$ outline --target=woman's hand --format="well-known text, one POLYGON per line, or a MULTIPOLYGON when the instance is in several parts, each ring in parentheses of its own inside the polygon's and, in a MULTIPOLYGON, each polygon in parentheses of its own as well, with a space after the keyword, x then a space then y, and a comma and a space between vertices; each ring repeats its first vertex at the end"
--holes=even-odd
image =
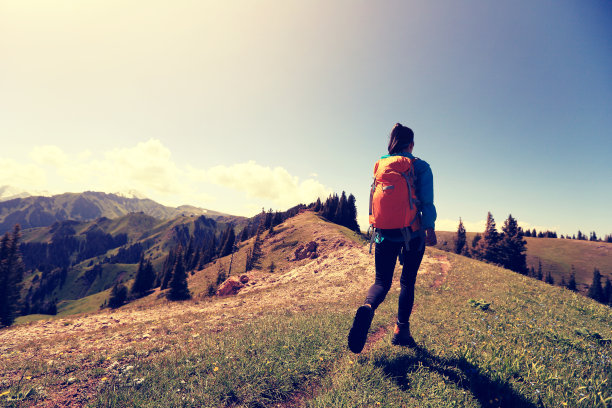
POLYGON ((425 231, 426 235, 425 240, 425 244, 428 246, 433 246, 437 244, 437 240, 435 232, 433 228, 427 228, 425 231))

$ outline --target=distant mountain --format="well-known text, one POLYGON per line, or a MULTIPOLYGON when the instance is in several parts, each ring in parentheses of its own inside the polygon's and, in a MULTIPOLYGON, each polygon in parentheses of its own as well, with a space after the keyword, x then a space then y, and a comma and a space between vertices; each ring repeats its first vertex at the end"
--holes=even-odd
POLYGON ((34 192, 29 192, 9 185, 0 186, 0 202, 14 199, 27 197, 35 195, 42 196, 48 196, 52 195, 47 192, 38 191, 34 192))
MULTIPOLYGON (((66 193, 47 197, 43 196, 28 196, 14 198, 0 202, 0 234, 3 234, 18 224, 24 229, 49 226, 58 221, 72 220, 81 221, 88 221, 103 217, 111 219, 117 218, 133 212, 142 212, 158 219, 167 220, 183 215, 205 215, 210 218, 217 219, 225 216, 227 220, 233 219, 230 215, 191 206, 183 206, 176 208, 165 206, 147 198, 137 198, 134 192, 119 195, 88 191, 81 193, 66 193)), ((11 194, 15 191, 5 187, 0 188, 0 195, 11 194)), ((24 192, 17 194, 28 194, 24 192)))

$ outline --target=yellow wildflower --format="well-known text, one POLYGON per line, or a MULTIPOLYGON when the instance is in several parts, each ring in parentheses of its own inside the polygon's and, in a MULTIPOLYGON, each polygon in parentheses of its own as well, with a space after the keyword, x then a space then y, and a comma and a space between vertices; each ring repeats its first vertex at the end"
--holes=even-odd
POLYGON ((219 368, 215 366, 213 370, 214 372, 215 370, 215 372, 219 370, 219 368))

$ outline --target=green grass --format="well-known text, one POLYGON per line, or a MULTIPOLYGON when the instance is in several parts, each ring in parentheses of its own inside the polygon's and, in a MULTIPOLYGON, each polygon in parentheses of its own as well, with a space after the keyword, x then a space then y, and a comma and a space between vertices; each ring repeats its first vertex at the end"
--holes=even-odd
POLYGON ((391 346, 391 330, 398 294, 394 289, 376 313, 372 331, 385 326, 390 332, 368 352, 356 357, 345 349, 346 337, 357 301, 351 298, 342 306, 313 305, 313 309, 304 313, 277 313, 219 333, 205 333, 161 359, 138 362, 130 375, 119 375, 106 384, 93 406, 228 406, 263 407, 286 401, 311 407, 374 407, 378 406, 459 407, 607 407, 612 399, 609 385, 612 380, 612 351, 609 343, 601 340, 611 338, 612 313, 610 309, 563 289, 550 286, 499 268, 449 254, 453 267, 442 287, 432 288, 433 275, 422 275, 419 280, 412 322, 413 334, 421 347, 418 351, 391 346), (486 309, 473 305, 489 303, 486 309))
MULTIPOLYGON (((536 238, 526 237, 527 247, 526 259, 528 267, 532 267, 537 271, 540 260, 544 276, 549 270, 558 286, 563 278, 567 283, 571 273, 572 264, 574 267, 578 289, 585 294, 592 282, 593 268, 598 268, 603 276, 602 285, 604 284, 606 275, 612 279, 612 243, 546 238, 536 238)), ((456 232, 437 232, 439 242, 437 248, 447 251, 454 251, 454 247, 456 232)), ((468 243, 473 239, 476 233, 467 233, 468 243)))
POLYGON ((416 351, 392 347, 389 334, 370 354, 361 356, 353 366, 344 365, 329 382, 328 389, 309 403, 313 407, 427 406, 578 407, 610 406, 612 398, 609 385, 612 380, 612 352, 609 344, 580 332, 582 326, 609 339, 612 316, 610 309, 563 289, 552 287, 498 268, 453 256, 453 269, 444 285, 438 290, 420 286, 416 296, 419 304, 412 319, 413 333, 422 350, 416 351), (473 306, 475 297, 485 299, 491 306, 486 310, 473 306))

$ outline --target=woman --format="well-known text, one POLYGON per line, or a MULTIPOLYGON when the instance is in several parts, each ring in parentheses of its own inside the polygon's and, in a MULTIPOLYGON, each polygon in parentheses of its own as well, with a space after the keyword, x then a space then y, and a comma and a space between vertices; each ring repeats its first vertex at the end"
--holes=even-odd
MULTIPOLYGON (((403 266, 400 282, 401 289, 399 299, 397 320, 392 341, 393 345, 416 347, 416 343, 410 333, 410 325, 409 321, 414 301, 414 291, 417 273, 425 250, 425 245, 436 245, 435 225, 436 211, 433 201, 433 176, 430 166, 424 161, 413 156, 414 134, 411 129, 397 123, 391 131, 388 147, 389 155, 381 157, 381 161, 400 155, 411 160, 407 160, 397 157, 398 161, 408 162, 414 172, 414 184, 417 206, 416 221, 407 229, 375 229, 375 264, 376 273, 375 282, 368 291, 364 305, 358 308, 348 338, 349 349, 357 354, 363 349, 375 310, 383 301, 391 286, 393 274, 398 256, 403 266)), ((411 190, 409 185, 407 190, 410 196, 411 190)), ((378 167, 379 162, 375 168, 375 174, 378 167)))

